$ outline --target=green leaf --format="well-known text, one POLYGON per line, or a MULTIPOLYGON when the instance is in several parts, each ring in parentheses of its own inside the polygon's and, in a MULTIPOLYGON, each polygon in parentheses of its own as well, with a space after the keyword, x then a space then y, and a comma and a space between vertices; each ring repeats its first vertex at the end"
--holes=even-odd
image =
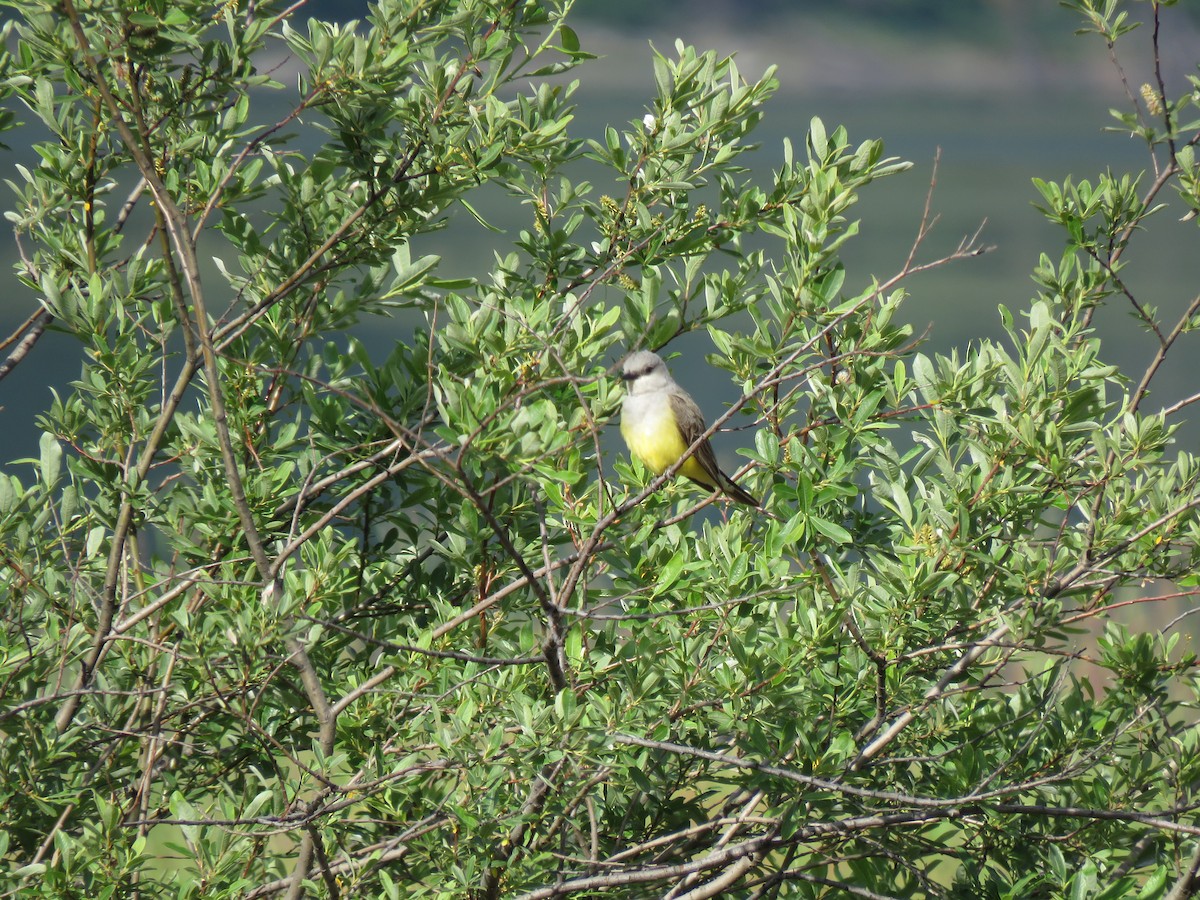
POLYGON ((807 520, 810 527, 839 545, 848 546, 853 543, 853 535, 843 527, 831 521, 815 516, 810 515, 807 520))
POLYGON ((818 159, 825 159, 829 149, 827 137, 824 124, 820 118, 815 116, 810 120, 809 141, 814 157, 818 159))
POLYGON ((62 450, 60 445, 54 435, 47 433, 42 433, 40 440, 40 470, 43 483, 48 491, 57 484, 61 472, 62 450))

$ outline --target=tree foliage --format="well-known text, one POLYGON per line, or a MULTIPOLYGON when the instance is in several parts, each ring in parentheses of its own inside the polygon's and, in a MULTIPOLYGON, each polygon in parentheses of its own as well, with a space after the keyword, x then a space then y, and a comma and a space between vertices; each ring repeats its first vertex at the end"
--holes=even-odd
MULTIPOLYGON (((886 277, 846 271, 839 258, 859 192, 908 166, 816 119, 767 184, 744 167, 774 79, 745 80, 733 60, 682 45, 655 57, 644 118, 588 141, 572 134, 572 69, 586 58, 558 0, 380 0, 366 23, 293 25, 288 4, 16 0, 0 70, 6 91, 47 134, 10 180, 20 276, 39 300, 0 373, 20 363, 48 327, 73 335, 84 356, 80 377, 40 417, 40 455, 0 476, 0 807, 0 855, 10 893, 53 896, 665 896, 1184 897, 1199 864, 1194 657, 1179 645, 1180 622, 1141 631, 1117 623, 1117 608, 1193 596, 1200 532, 1200 465, 1172 439, 1195 399, 1151 394, 1165 358, 1187 353, 1200 297, 1171 318, 1124 282, 1125 259, 1164 204, 1200 210, 1198 79, 1178 98, 1149 84, 1118 124, 1146 142, 1149 171, 1036 182, 1043 210, 1065 236, 1036 269, 1037 296, 1000 309, 1009 340, 925 356, 896 317, 911 273, 979 252, 970 240, 944 260, 923 258, 924 226, 903 269, 886 277), (699 511, 711 498, 602 452, 599 436, 618 407, 613 365, 626 349, 664 347, 689 332, 707 333, 736 400, 718 422, 745 426, 743 478, 765 507, 699 511), (472 196, 491 182, 529 221, 484 277, 448 271, 420 249, 420 236, 478 208, 472 196), (1143 370, 1124 373, 1106 362, 1094 322, 1131 312, 1156 342, 1143 370), (416 324, 385 358, 374 358, 348 329, 389 313, 416 324)), ((1139 40, 1157 56, 1160 2, 1151 28, 1128 34, 1125 4, 1075 0, 1085 25, 1117 50, 1139 40)))

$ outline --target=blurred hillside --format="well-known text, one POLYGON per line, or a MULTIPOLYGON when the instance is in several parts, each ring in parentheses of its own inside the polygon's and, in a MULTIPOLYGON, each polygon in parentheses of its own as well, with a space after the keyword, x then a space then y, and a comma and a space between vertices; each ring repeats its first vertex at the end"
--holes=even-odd
MULTIPOLYGON (((964 35, 987 35, 999 24, 1038 26, 1052 22, 1058 10, 1058 5, 1040 0, 985 0, 979 3, 964 3, 959 0, 825 0, 660 0, 651 4, 641 0, 577 0, 573 15, 618 26, 661 26, 706 18, 736 24, 747 30, 770 27, 772 23, 798 15, 825 17, 906 30, 935 30, 964 35)), ((367 13, 367 0, 309 0, 305 7, 307 14, 330 20, 361 18, 367 13)), ((1179 8, 1194 21, 1200 20, 1200 10, 1182 3, 1179 8)))
POLYGON ((1015 17, 1024 20, 1043 18, 1054 9, 1053 5, 1035 0, 995 0, 973 4, 952 0, 845 0, 836 4, 823 0, 666 0, 652 4, 637 0, 579 0, 574 10, 578 15, 610 23, 632 25, 645 24, 666 25, 674 21, 704 18, 723 20, 753 30, 758 22, 767 27, 773 22, 796 16, 823 17, 909 30, 934 30, 972 34, 991 28, 996 21, 1015 17))
MULTIPOLYGON (((880 94, 919 91, 1002 94, 1037 92, 1078 92, 1113 86, 1113 68, 1092 45, 1074 35, 1081 21, 1077 12, 1043 0, 984 0, 975 4, 949 0, 686 0, 577 0, 571 20, 588 51, 619 59, 629 52, 642 53, 648 40, 667 50, 675 38, 723 52, 737 52, 742 69, 752 71, 777 63, 782 89, 880 94)), ((1170 79, 1183 89, 1183 78, 1194 71, 1193 49, 1200 41, 1200 4, 1180 4, 1172 9, 1171 25, 1159 38, 1170 79)), ((336 21, 365 18, 369 13, 368 0, 310 0, 303 9, 308 15, 336 21)), ((1148 60, 1126 60, 1130 80, 1137 83, 1148 74, 1148 60)), ((625 69, 632 84, 644 84, 643 69, 625 69)), ((1148 17, 1152 10, 1147 3, 1140 13, 1148 17)), ((608 73, 620 79, 620 66, 608 73)))

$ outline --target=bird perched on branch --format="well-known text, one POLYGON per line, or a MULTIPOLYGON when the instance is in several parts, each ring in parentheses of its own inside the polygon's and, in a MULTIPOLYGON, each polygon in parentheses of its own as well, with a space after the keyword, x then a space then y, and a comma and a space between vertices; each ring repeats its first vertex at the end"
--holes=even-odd
MULTIPOLYGON (((707 430, 703 414, 691 396, 673 380, 663 360, 652 351, 637 351, 624 359, 622 375, 626 390, 621 413, 621 432, 630 452, 657 475, 681 460, 687 450, 707 430)), ((757 507, 759 502, 720 470, 709 440, 705 438, 679 468, 680 473, 701 486, 719 491, 737 502, 757 507)))

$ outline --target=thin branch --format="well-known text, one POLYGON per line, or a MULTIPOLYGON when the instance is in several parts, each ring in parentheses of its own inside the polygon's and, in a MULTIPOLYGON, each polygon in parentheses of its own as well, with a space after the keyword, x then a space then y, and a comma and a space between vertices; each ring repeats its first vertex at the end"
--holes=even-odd
POLYGON ((6 347, 20 334, 24 331, 24 335, 13 350, 0 366, 0 381, 14 370, 27 356, 54 318, 46 309, 40 308, 8 338, 0 345, 0 349, 6 347))
POLYGON ((1196 895, 1196 886, 1197 879, 1200 874, 1200 841, 1198 841, 1189 860, 1182 868, 1176 881, 1168 893, 1164 896, 1163 900, 1185 900, 1196 895))

